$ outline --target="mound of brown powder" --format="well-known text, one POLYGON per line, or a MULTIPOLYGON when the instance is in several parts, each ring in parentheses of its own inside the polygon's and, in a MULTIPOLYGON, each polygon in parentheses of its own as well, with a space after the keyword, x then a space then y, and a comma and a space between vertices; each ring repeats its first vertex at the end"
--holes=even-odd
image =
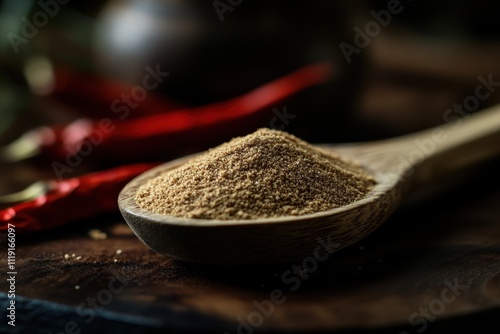
POLYGON ((156 213, 189 218, 231 220, 251 219, 301 215, 328 210, 362 199, 373 187, 376 182, 357 165, 330 153, 316 148, 290 134, 270 129, 260 129, 254 133, 244 137, 239 137, 208 151, 176 169, 167 172, 149 181, 140 187, 135 198, 140 207, 156 213))

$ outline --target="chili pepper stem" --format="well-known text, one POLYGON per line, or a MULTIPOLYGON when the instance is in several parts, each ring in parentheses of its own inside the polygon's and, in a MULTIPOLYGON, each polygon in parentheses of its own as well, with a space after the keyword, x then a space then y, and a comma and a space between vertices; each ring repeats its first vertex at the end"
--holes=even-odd
POLYGON ((36 156, 40 153, 40 147, 38 141, 34 140, 30 132, 25 134, 6 146, 0 149, 0 161, 7 163, 12 163, 20 161, 36 156))
POLYGON ((36 198, 41 195, 45 194, 51 187, 51 182, 47 181, 37 181, 23 190, 18 192, 6 195, 0 196, 0 207, 10 206, 18 203, 31 200, 36 198))

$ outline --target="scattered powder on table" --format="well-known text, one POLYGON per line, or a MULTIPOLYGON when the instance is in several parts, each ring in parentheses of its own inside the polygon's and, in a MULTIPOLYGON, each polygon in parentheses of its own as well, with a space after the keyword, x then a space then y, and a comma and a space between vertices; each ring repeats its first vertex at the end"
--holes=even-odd
POLYGON ((92 229, 88 231, 88 234, 92 239, 97 240, 103 240, 107 238, 107 234, 103 232, 98 229, 92 229))
POLYGON ((210 150, 177 168, 166 172, 140 186, 134 198, 141 208, 156 213, 188 218, 230 220, 240 220, 303 215, 327 210, 346 205, 363 198, 375 186, 375 180, 358 165, 325 150, 319 149, 288 133, 263 128, 250 135, 235 138, 228 142, 210 150))

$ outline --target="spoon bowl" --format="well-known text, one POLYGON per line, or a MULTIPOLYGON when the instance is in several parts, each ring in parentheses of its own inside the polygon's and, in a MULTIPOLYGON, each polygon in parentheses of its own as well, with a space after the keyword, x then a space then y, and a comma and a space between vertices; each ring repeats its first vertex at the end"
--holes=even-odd
POLYGON ((192 262, 223 265, 237 265, 285 262, 311 257, 324 261, 329 254, 353 244, 367 236, 381 225, 398 206, 405 194, 423 183, 438 179, 443 174, 500 154, 500 107, 495 107, 472 116, 459 126, 455 123, 397 138, 375 142, 333 145, 319 145, 323 149, 335 151, 339 155, 359 162, 376 180, 377 184, 365 198, 345 206, 307 215, 249 220, 210 220, 182 218, 150 212, 139 207, 134 198, 139 187, 149 180, 190 160, 193 156, 184 157, 159 166, 140 175, 126 185, 119 195, 118 202, 121 213, 131 228, 143 243, 156 252, 177 259, 192 262))

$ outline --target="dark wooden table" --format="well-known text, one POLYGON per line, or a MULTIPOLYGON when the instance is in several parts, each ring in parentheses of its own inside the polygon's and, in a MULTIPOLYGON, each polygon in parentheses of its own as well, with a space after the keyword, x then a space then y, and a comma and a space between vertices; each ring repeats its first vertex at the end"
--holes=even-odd
MULTIPOLYGON (((431 333, 435 332, 500 333, 500 161, 494 161, 452 180, 429 187, 408 200, 383 227, 361 242, 334 255, 312 272, 293 272, 294 263, 260 267, 209 267, 183 263, 154 253, 138 240, 118 214, 76 222, 56 230, 50 230, 17 238, 16 330, 25 333, 103 333, 194 332, 235 333, 309 331, 388 333, 431 333), (282 304, 270 303, 270 294, 275 289, 283 290, 282 304), (88 235, 90 229, 98 229, 107 234, 107 239, 95 240, 88 235), (282 280, 282 274, 291 269, 287 282, 282 280)), ((1 308, 5 314, 8 285, 5 278, 0 281, 1 308)), ((6 272, 6 256, 1 256, 0 267, 6 272)), ((1 330, 7 329, 5 316, 0 323, 1 330)), ((6 253, 5 242, 1 252, 6 253)))

